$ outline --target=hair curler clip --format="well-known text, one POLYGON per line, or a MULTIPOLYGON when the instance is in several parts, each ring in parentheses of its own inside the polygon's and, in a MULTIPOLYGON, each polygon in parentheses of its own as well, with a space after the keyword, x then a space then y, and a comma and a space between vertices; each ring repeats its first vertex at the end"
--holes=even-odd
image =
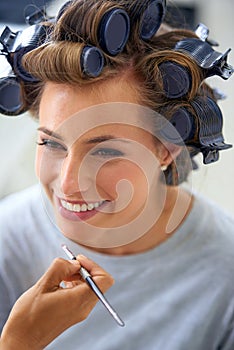
MULTIPOLYGON (((234 70, 232 66, 227 63, 227 57, 231 49, 229 49, 223 54, 216 51, 211 46, 218 45, 216 42, 207 40, 209 34, 209 30, 204 24, 199 24, 195 32, 199 37, 201 39, 195 38, 187 38, 180 41, 176 44, 174 50, 182 52, 186 54, 195 61, 198 66, 202 69, 205 78, 215 75, 219 76, 226 80, 233 74, 234 70)), ((173 61, 167 61, 160 64, 159 67, 162 77, 165 95, 169 99, 174 99, 183 97, 191 90, 191 74, 187 68, 173 61)))
POLYGON ((208 164, 214 162, 218 160, 218 151, 228 149, 233 146, 229 144, 225 144, 224 139, 222 134, 223 122, 223 118, 222 113, 219 107, 215 101, 209 97, 196 97, 191 103, 192 106, 198 118, 199 127, 197 136, 200 150, 203 154, 203 160, 204 164, 208 164))
POLYGON ((22 59, 25 54, 39 46, 45 42, 48 32, 49 27, 38 23, 43 20, 48 19, 44 11, 40 10, 33 13, 32 15, 27 17, 27 21, 31 26, 21 31, 14 32, 6 25, 0 36, 1 51, 1 55, 4 55, 13 70, 8 76, 0 78, 0 113, 10 116, 16 116, 25 112, 21 99, 21 94, 20 81, 34 83, 38 81, 38 80, 27 72, 22 65, 22 59))
POLYGON ((48 21, 49 18, 48 17, 44 9, 37 9, 36 11, 29 15, 25 18, 26 24, 30 25, 30 26, 35 24, 39 24, 43 22, 44 21, 48 21))
POLYGON ((22 65, 22 57, 28 52, 32 50, 40 45, 44 43, 47 35, 47 26, 35 24, 24 30, 14 33, 7 25, 4 29, 0 37, 0 42, 3 46, 3 52, 17 77, 25 81, 31 82, 35 82, 37 80, 29 74, 29 73, 25 71, 22 65))
POLYGON ((203 41, 205 42, 205 41, 212 46, 219 46, 219 44, 215 41, 212 39, 208 39, 209 34, 209 30, 207 26, 206 27, 203 23, 199 23, 196 28, 195 30, 195 34, 203 41))
POLYGON ((203 41, 205 42, 207 39, 209 35, 209 28, 203 24, 201 23, 199 23, 196 28, 195 30, 195 34, 203 41))
POLYGON ((174 48, 176 51, 180 51, 190 56, 197 63, 199 67, 203 69, 206 78, 212 76, 217 75, 221 77, 226 80, 233 74, 234 70, 232 66, 227 63, 227 57, 231 49, 229 49, 223 54, 214 50, 209 43, 200 39, 194 38, 187 38, 178 42, 174 48))
POLYGON ((231 148, 231 144, 225 144, 222 133, 223 119, 221 111, 216 102, 209 97, 203 98, 205 97, 198 96, 190 103, 195 113, 196 117, 185 107, 181 107, 175 112, 166 126, 164 126, 160 132, 161 137, 169 142, 179 145, 184 145, 191 146, 203 153, 203 163, 206 164, 217 161, 219 157, 219 151, 231 148))
POLYGON ((218 88, 213 88, 212 91, 213 89, 212 93, 213 91, 213 95, 216 101, 219 100, 225 100, 227 97, 227 95, 222 91, 218 88))

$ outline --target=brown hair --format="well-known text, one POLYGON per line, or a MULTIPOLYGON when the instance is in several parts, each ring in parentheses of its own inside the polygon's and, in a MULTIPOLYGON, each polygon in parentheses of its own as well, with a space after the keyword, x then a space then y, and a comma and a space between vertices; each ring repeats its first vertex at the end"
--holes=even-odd
MULTIPOLYGON (((107 0, 78 0, 72 2, 51 28, 47 42, 24 56, 23 65, 29 73, 38 78, 40 82, 32 85, 23 83, 23 97, 26 105, 33 115, 37 115, 42 91, 45 82, 49 81, 79 85, 89 84, 109 79, 127 70, 131 70, 139 79, 140 103, 169 118, 178 107, 185 106, 191 109, 190 102, 197 94, 207 94, 212 92, 207 88, 202 88, 204 77, 201 70, 194 61, 184 54, 173 49, 177 41, 190 37, 196 37, 194 33, 188 30, 173 30, 169 27, 162 24, 157 34, 152 40, 145 42, 139 38, 139 22, 133 23, 129 40, 123 52, 113 57, 103 52, 105 60, 105 65, 102 73, 96 78, 89 77, 83 73, 80 61, 81 54, 85 45, 92 45, 100 48, 97 30, 101 17, 109 10, 115 8, 137 8, 136 4, 141 2, 134 0, 123 1, 107 0), (162 77, 159 65, 167 61, 172 61, 184 66, 191 74, 191 89, 184 97, 171 101, 165 96, 162 77)), ((186 180, 191 164, 183 164, 182 155, 177 160, 177 164, 181 164, 183 172, 178 175, 178 170, 175 176, 175 164, 171 165, 166 172, 168 184, 177 184, 186 180)), ((191 155, 197 153, 192 150, 191 155)))

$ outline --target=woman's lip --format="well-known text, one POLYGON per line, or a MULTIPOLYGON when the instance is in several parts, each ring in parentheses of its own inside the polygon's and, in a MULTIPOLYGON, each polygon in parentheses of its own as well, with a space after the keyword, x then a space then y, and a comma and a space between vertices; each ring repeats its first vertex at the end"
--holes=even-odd
POLYGON ((97 203, 104 202, 104 200, 98 200, 94 201, 96 200, 91 201, 90 199, 90 201, 78 200, 77 201, 73 200, 68 200, 63 198, 57 197, 60 202, 62 201, 62 200, 66 202, 75 205, 73 204, 78 204, 80 205, 85 204, 89 205, 87 204, 93 204, 99 202, 97 203))

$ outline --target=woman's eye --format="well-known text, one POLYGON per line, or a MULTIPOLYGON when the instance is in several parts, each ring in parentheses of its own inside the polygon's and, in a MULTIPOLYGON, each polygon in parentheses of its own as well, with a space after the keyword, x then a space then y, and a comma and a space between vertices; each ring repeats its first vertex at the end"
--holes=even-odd
POLYGON ((50 149, 61 150, 66 151, 66 148, 64 146, 57 142, 52 140, 47 139, 43 139, 39 142, 37 142, 37 145, 41 146, 45 146, 50 149))
POLYGON ((106 157, 120 157, 124 155, 123 152, 120 151, 115 149, 107 148, 99 148, 101 149, 97 149, 92 152, 91 155, 95 156, 106 157))

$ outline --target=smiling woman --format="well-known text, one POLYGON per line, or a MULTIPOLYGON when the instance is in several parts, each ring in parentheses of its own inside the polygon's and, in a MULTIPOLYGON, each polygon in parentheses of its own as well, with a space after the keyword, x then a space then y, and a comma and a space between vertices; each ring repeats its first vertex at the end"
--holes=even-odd
POLYGON ((97 305, 88 321, 60 336, 48 349, 81 348, 93 347, 93 340, 96 335, 95 350, 123 349, 171 350, 232 349, 234 333, 233 324, 234 293, 233 286, 233 220, 212 203, 180 185, 186 181, 194 166, 194 156, 201 151, 205 165, 217 161, 219 152, 231 146, 224 143, 222 131, 223 118, 213 91, 206 83, 205 78, 216 74, 226 79, 232 72, 226 56, 214 51, 204 33, 204 25, 196 33, 185 30, 172 30, 162 23, 165 11, 165 0, 129 1, 78 0, 65 3, 54 21, 43 23, 47 38, 24 55, 20 62, 20 81, 22 93, 22 108, 30 111, 38 121, 36 171, 41 187, 4 200, 4 215, 0 214, 2 247, 8 247, 1 252, 2 267, 0 287, 4 296, 1 314, 6 319, 12 304, 18 295, 37 279, 39 274, 45 270, 51 258, 60 254, 59 247, 62 243, 68 244, 74 252, 90 256, 114 276, 116 285, 109 294, 126 322, 126 329, 115 329, 97 305), (13 287, 8 280, 9 273, 13 279, 13 287), (18 246, 24 253, 24 258, 20 256, 18 246), (210 62, 204 52, 209 52, 210 62), (11 262, 12 255, 16 258, 11 262))
MULTIPOLYGON (((98 239, 98 244, 93 237, 98 236, 98 228, 118 228, 118 240, 121 235, 121 226, 129 224, 135 220, 146 204, 149 192, 156 186, 154 199, 150 204, 152 210, 156 216, 161 206, 159 193, 163 192, 163 188, 157 180, 161 172, 160 163, 165 164, 171 160, 172 156, 161 142, 156 143, 152 134, 141 128, 139 123, 145 119, 142 112, 139 119, 140 110, 135 107, 135 102, 140 99, 132 88, 135 80, 129 78, 122 82, 118 79, 114 79, 95 87, 95 93, 91 92, 86 88, 81 92, 77 88, 64 84, 47 83, 43 92, 40 104, 39 117, 40 122, 38 147, 36 159, 36 173, 53 205, 57 223, 59 227, 67 237, 86 245, 89 236, 89 244, 101 247, 116 245, 116 240, 112 243, 98 239), (73 222, 81 221, 89 223, 86 229, 84 224, 81 231, 73 222), (154 185, 149 183, 152 176, 149 172, 154 173, 154 185), (107 106, 112 112, 111 119, 106 110, 107 106), (120 185, 121 189, 117 190, 118 185, 124 180, 125 184, 120 185), (122 116, 118 117, 118 109, 121 108, 122 116), (48 172, 48 167, 52 167, 53 171, 48 172), (95 127, 91 127, 91 122, 95 123, 95 127), (54 108, 50 107, 53 100, 54 108), (75 133, 71 130, 81 130, 75 133), (91 224, 93 228, 89 234, 90 228, 91 224)), ((147 247, 154 246, 156 242, 161 241, 166 238, 161 227, 157 236, 152 234, 151 240, 147 237, 133 244, 134 252, 143 251, 147 247)), ((116 248, 116 251, 132 251, 128 245, 128 239, 125 232, 125 247, 116 248)), ((170 215, 165 208, 161 216, 161 221, 164 222, 164 215, 170 215)), ((141 226, 140 235, 144 236, 145 230, 141 226)), ((104 236, 113 238, 113 233, 104 236)), ((181 149, 175 147, 174 154, 181 149)), ((172 197, 172 188, 169 203, 172 197)), ((164 203, 166 209, 168 204, 164 203)))

